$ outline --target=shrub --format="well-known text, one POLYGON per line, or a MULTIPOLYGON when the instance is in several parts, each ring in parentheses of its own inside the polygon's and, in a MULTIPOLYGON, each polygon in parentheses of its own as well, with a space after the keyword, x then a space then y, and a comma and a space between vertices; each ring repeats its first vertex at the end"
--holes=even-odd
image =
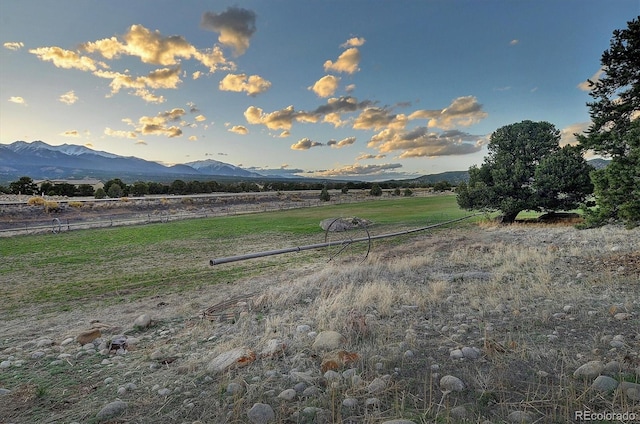
POLYGON ((28 199, 27 204, 30 206, 41 206, 45 204, 45 200, 41 197, 32 197, 28 199))
POLYGON ((106 197, 106 193, 104 189, 102 188, 98 188, 95 192, 95 198, 98 199, 103 199, 106 197))
POLYGON ((122 197, 124 193, 122 188, 119 184, 115 183, 112 183, 107 191, 107 195, 111 198, 117 198, 122 197))
POLYGON ((71 201, 68 203, 69 207, 77 208, 81 208, 83 207, 83 203, 78 201, 71 201))
POLYGON ((373 184, 372 188, 370 190, 369 194, 372 196, 381 196, 383 192, 381 187, 376 183, 377 184, 373 184))
POLYGON ((320 200, 323 201, 329 201, 330 199, 330 195, 326 187, 324 187, 321 192, 320 195, 320 200))
POLYGON ((44 206, 45 212, 49 213, 54 212, 58 212, 60 211, 60 207, 58 203, 54 201, 45 201, 44 206))

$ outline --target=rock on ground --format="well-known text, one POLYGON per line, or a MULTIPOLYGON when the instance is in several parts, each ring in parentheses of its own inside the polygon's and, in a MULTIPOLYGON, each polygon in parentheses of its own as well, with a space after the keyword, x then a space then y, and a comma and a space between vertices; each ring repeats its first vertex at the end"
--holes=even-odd
POLYGON ((255 352, 245 347, 239 347, 223 353, 214 358, 207 366, 208 371, 216 373, 223 372, 232 367, 241 367, 247 365, 255 360, 256 356, 255 352))
POLYGON ((449 391, 463 391, 466 385, 458 378, 454 376, 450 375, 445 375, 447 376, 442 377, 440 381, 440 386, 442 390, 449 391))
POLYGON ((524 411, 513 411, 508 415, 507 419, 510 423, 519 424, 527 424, 532 422, 532 418, 530 414, 528 412, 524 411))
POLYGON ((149 315, 147 314, 142 314, 136 318, 133 324, 135 328, 139 328, 143 329, 149 327, 151 323, 151 319, 149 315))
POLYGON ((603 375, 599 375, 593 382, 591 387, 595 390, 602 392, 611 392, 616 389, 618 385, 618 381, 611 377, 603 375))
POLYGON ((591 361, 583 365, 576 369, 573 375, 575 379, 576 378, 591 379, 595 378, 603 372, 604 368, 604 364, 598 360, 594 360, 596 361, 591 361))
POLYGON ((247 415, 251 423, 256 424, 265 424, 271 422, 275 420, 275 414, 271 406, 267 404, 259 403, 255 403, 252 407, 247 413, 247 415))
POLYGON ((346 338, 341 334, 335 331, 321 331, 316 337, 312 346, 313 350, 331 350, 338 349, 344 346, 346 342, 346 338))
POLYGON ((640 401, 640 384, 636 383, 626 382, 620 382, 620 388, 625 395, 632 401, 640 401))
POLYGON ((106 405, 97 413, 96 418, 101 421, 106 421, 121 415, 125 412, 128 406, 127 403, 120 400, 116 400, 106 405))

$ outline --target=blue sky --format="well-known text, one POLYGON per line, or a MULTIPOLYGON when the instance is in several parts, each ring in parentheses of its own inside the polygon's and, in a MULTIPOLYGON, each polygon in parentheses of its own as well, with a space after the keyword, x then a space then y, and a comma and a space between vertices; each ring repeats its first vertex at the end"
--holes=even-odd
POLYGON ((467 169, 482 162, 490 134, 499 127, 527 119, 552 122, 563 134, 563 144, 588 127, 588 93, 581 83, 598 76, 601 53, 607 48, 613 32, 640 14, 640 0, 404 1, 308 1, 304 0, 216 1, 169 1, 7 0, 0 3, 0 143, 41 140, 51 144, 80 144, 99 150, 171 164, 213 159, 265 173, 269 170, 306 176, 379 180, 467 169))

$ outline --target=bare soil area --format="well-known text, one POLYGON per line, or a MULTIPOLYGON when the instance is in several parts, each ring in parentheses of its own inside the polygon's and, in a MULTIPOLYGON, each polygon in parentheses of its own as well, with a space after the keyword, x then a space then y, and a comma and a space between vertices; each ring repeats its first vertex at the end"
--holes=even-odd
MULTIPOLYGON (((47 315, 27 308, 0 326, 0 421, 18 423, 47 422, 272 423, 562 423, 579 422, 579 413, 610 414, 600 422, 638 422, 640 415, 640 231, 613 227, 579 231, 569 226, 516 225, 500 226, 488 224, 402 237, 391 242, 378 243, 366 261, 343 254, 327 264, 325 256, 302 261, 290 260, 285 267, 269 268, 258 275, 181 294, 146 298, 133 303, 101 306, 99 299, 70 306, 68 311, 47 315), (92 331, 97 337, 91 341, 77 337, 92 331)), ((261 259, 246 265, 260 268, 261 259)))

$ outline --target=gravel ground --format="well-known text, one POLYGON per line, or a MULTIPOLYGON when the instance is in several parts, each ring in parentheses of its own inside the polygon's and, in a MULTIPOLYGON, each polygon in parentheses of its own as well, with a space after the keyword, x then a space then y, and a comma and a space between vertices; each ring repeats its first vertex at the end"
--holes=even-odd
POLYGON ((97 301, 71 307, 69 311, 46 315, 26 310, 0 326, 0 422, 27 423, 35 422, 278 423, 430 423, 577 422, 580 413, 609 413, 614 422, 637 422, 640 416, 640 231, 612 227, 581 231, 565 226, 516 225, 510 226, 482 225, 403 237, 398 242, 381 244, 364 263, 344 255, 328 264, 323 260, 291 264, 286 271, 274 271, 202 291, 142 299, 134 303, 102 307, 97 301))

